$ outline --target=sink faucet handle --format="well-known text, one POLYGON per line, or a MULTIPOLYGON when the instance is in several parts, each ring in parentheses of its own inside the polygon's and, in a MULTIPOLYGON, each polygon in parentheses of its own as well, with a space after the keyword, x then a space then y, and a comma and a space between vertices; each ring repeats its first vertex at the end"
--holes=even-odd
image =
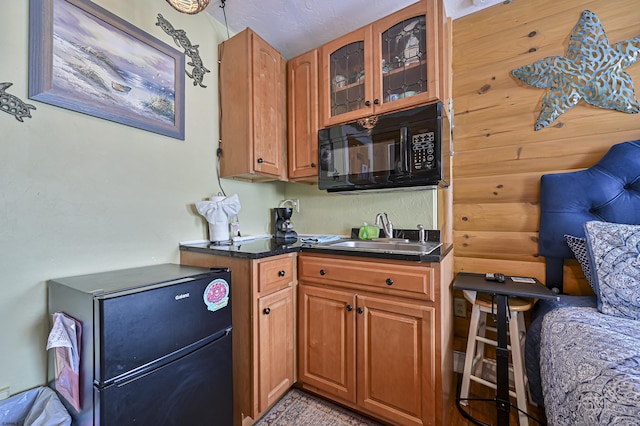
POLYGON ((421 243, 425 243, 426 241, 426 232, 424 226, 418 223, 417 228, 419 232, 419 242, 421 243))

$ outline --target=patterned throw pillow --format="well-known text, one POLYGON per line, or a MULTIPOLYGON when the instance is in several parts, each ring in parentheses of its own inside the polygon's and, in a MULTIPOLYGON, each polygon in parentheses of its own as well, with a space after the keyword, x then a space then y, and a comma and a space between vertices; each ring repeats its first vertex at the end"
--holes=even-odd
POLYGON ((602 313, 636 320, 640 319, 640 225, 631 225, 610 223, 595 221, 585 222, 586 238, 589 254, 594 271, 592 278, 594 282, 594 289, 598 298, 598 308, 602 313))
POLYGON ((564 235, 568 245, 571 250, 578 261, 581 267, 585 277, 587 281, 591 287, 595 291, 594 287, 592 283, 592 278, 587 246, 585 238, 576 237, 571 235, 564 235))

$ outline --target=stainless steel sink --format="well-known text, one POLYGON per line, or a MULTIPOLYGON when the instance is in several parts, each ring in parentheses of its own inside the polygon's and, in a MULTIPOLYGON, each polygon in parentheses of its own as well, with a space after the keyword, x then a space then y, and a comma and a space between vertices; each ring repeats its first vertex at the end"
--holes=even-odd
POLYGON ((406 242, 409 240, 391 240, 348 240, 319 244, 313 247, 338 250, 373 252, 389 253, 425 255, 430 253, 442 245, 438 242, 427 242, 423 243, 415 242, 406 242))

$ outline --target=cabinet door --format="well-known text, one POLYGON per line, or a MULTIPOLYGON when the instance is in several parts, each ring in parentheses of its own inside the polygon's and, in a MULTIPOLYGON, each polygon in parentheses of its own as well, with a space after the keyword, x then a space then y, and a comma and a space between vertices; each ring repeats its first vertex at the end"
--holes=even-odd
POLYGON ((318 143, 318 51, 315 49, 288 61, 287 65, 288 121, 288 158, 289 180, 317 181, 318 143))
POLYGON ((301 381, 350 402, 356 403, 355 336, 355 297, 353 293, 303 285, 299 285, 298 350, 298 376, 301 381))
POLYGON ((433 307, 383 298, 358 296, 357 301, 358 320, 357 331, 358 365, 358 405, 399 425, 413 425, 434 424, 435 420, 435 360, 435 311, 433 307))
POLYGON ((321 47, 321 77, 320 82, 321 112, 322 122, 324 127, 343 122, 347 122, 370 114, 373 110, 373 95, 372 88, 373 78, 370 73, 371 53, 371 27, 367 26, 346 35, 326 44, 321 47))
POLYGON ((438 79, 437 75, 440 56, 438 52, 438 18, 434 6, 435 1, 422 1, 378 21, 373 26, 373 60, 374 94, 379 103, 376 107, 376 113, 382 113, 436 100, 439 94, 438 79))
POLYGON ((253 135, 254 167, 257 172, 278 176, 283 172, 284 139, 283 106, 283 87, 281 81, 283 76, 282 59, 279 53, 256 34, 252 34, 252 75, 253 94, 252 98, 253 106, 253 135))
POLYGON ((258 348, 259 412, 263 412, 280 398, 294 384, 294 339, 293 316, 293 288, 288 288, 260 298, 258 302, 258 321, 259 325, 258 348))

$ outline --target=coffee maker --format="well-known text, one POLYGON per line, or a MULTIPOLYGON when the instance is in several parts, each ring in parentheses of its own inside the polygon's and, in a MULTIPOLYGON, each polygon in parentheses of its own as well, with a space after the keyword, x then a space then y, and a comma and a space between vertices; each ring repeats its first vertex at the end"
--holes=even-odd
POLYGON ((292 208, 283 207, 279 207, 274 209, 274 236, 276 240, 283 240, 286 242, 295 242, 298 236, 296 231, 294 231, 293 226, 290 220, 293 212, 292 208))

